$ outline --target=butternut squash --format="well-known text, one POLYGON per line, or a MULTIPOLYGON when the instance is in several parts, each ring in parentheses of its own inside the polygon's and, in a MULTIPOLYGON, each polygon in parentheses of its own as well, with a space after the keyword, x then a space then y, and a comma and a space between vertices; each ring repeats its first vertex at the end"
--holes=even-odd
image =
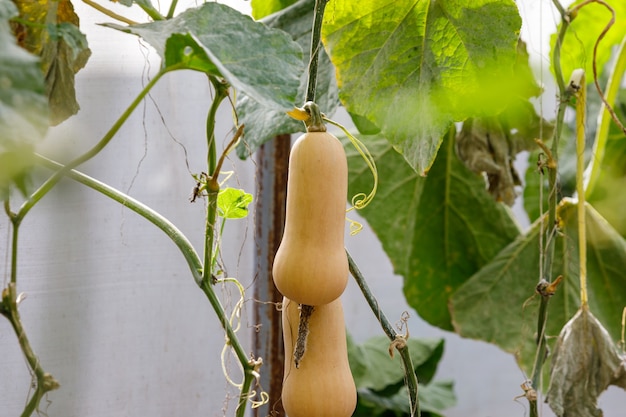
POLYGON ((346 154, 340 141, 334 136, 326 131, 321 121, 296 140, 290 154, 287 188, 285 227, 282 240, 274 260, 273 271, 274 283, 282 295, 298 303, 314 306, 326 304, 338 298, 343 292, 347 284, 349 271, 344 245, 345 217, 348 175, 346 154))
POLYGON ((350 417, 355 409, 357 400, 355 384, 349 367, 343 310, 341 300, 337 299, 329 304, 314 307, 308 323, 309 332, 306 341, 304 353, 296 369, 293 355, 297 338, 300 312, 296 302, 283 298, 282 320, 285 356, 284 376, 282 394, 282 402, 287 415, 291 417, 350 417))

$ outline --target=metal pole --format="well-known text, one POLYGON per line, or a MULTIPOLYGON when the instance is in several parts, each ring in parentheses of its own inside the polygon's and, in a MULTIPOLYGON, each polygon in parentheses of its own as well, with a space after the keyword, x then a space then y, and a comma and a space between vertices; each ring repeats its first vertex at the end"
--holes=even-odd
POLYGON ((255 227, 256 255, 254 294, 256 301, 254 311, 254 323, 258 325, 254 338, 255 356, 263 358, 260 383, 262 388, 269 394, 269 404, 254 410, 254 417, 276 416, 281 417, 285 415, 281 400, 284 358, 281 321, 281 313, 273 303, 282 302, 282 296, 274 286, 271 274, 274 256, 282 238, 284 224, 288 163, 290 148, 290 135, 281 135, 262 145, 257 152, 257 167, 256 171, 257 189, 255 227))

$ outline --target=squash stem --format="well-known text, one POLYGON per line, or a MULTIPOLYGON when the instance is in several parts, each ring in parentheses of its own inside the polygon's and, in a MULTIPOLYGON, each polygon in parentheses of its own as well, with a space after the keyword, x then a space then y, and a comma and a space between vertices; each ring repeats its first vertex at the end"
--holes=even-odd
POLYGON ((411 416, 420 416, 420 410, 418 392, 418 381, 410 354, 408 345, 405 343, 397 343, 397 341, 402 339, 404 336, 397 333, 380 308, 378 302, 369 288, 365 279, 347 250, 346 251, 350 272, 355 279, 374 315, 378 320, 383 330, 400 354, 403 364, 405 375, 405 382, 409 395, 411 416))
POLYGON ((308 71, 307 91, 306 96, 306 102, 315 102, 317 76, 318 68, 319 52, 321 44, 321 30, 324 12, 328 0, 316 0, 315 4, 310 53, 310 59, 308 71))

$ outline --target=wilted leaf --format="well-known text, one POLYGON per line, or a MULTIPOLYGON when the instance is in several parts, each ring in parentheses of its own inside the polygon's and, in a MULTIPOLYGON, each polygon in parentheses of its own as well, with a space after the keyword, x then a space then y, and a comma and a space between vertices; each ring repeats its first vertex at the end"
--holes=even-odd
POLYGON ((223 77, 240 93, 244 93, 269 109, 276 111, 285 111, 293 108, 300 77, 303 70, 301 48, 285 33, 279 30, 272 29, 225 5, 212 2, 208 2, 197 8, 189 9, 172 19, 168 20, 130 26, 106 25, 116 29, 135 34, 146 40, 169 63, 189 64, 188 69, 205 70, 214 75, 223 77), (168 43, 168 39, 176 34, 175 40, 168 43), (166 48, 176 48, 173 51, 166 48), (204 52, 198 53, 201 48, 204 52))
MULTIPOLYGON (((494 200, 487 192, 483 177, 470 172, 456 156, 454 139, 448 135, 428 176, 420 178, 386 140, 380 137, 362 138, 376 160, 380 182, 377 193, 371 204, 360 212, 379 238, 394 267, 396 273, 404 277, 404 292, 408 303, 428 322, 444 329, 452 329, 448 307, 448 301, 452 294, 476 272, 518 235, 519 231, 507 208, 494 200)), ((350 196, 371 188, 371 175, 360 155, 349 146, 347 150, 349 162, 350 196)))
POLYGON ((35 145, 44 137, 48 127, 48 106, 43 75, 41 71, 39 59, 18 46, 7 21, 18 14, 16 7, 9 0, 0 0, 0 201, 8 198, 10 185, 14 183, 26 194, 28 184, 27 175, 29 169, 33 164, 33 153, 35 145))
POLYGON ((76 100, 74 82, 75 74, 84 67, 91 53, 88 47, 86 37, 78 30, 79 20, 69 0, 15 0, 20 12, 21 22, 14 25, 21 46, 36 55, 40 56, 42 68, 45 75, 47 94, 49 98, 50 112, 50 123, 55 126, 78 112, 79 106, 76 100))
MULTIPOLYGON (((451 298, 451 309, 455 330, 462 336, 494 343, 505 351, 515 354, 522 369, 530 375, 536 348, 535 343, 539 298, 534 292, 539 279, 539 220, 528 232, 511 243, 461 287, 451 298)), ((586 210, 587 261, 589 302, 591 308, 615 340, 619 339, 622 309, 626 302, 626 278, 623 273, 626 268, 626 241, 588 204, 586 210)), ((573 316, 580 304, 577 222, 577 205, 566 199, 559 206, 557 214, 561 224, 560 233, 556 238, 552 277, 563 276, 563 281, 549 302, 547 336, 556 336, 569 318, 573 316)))
POLYGON ((626 390, 626 356, 620 354, 609 334, 588 308, 581 308, 571 320, 566 323, 561 332, 557 341, 552 362, 550 384, 546 399, 553 411, 560 417, 600 417, 604 414, 597 407, 598 396, 611 385, 616 385, 626 390))
POLYGON ((336 68, 341 100, 349 112, 366 117, 381 129, 383 135, 399 150, 418 173, 426 173, 432 164, 444 134, 453 121, 460 121, 471 116, 492 115, 504 108, 510 97, 519 94, 514 69, 517 58, 516 50, 521 22, 517 7, 513 1, 505 0, 422 1, 418 0, 359 1, 331 0, 326 7, 323 29, 324 44, 336 68))
POLYGON ((248 205, 252 202, 253 198, 252 195, 242 190, 228 187, 229 188, 222 189, 218 194, 217 203, 220 217, 227 219, 238 219, 245 218, 248 214, 248 205))
MULTIPOLYGON (((245 158, 252 154, 260 145, 280 134, 287 134, 304 131, 304 124, 291 118, 283 111, 272 111, 261 105, 253 99, 244 94, 238 97, 237 110, 241 122, 246 125, 246 134, 237 149, 239 157, 245 158)), ((301 46, 304 53, 300 83, 295 103, 299 107, 305 102, 308 74, 305 70, 308 66, 312 23, 315 0, 301 0, 291 6, 269 16, 261 21, 268 26, 285 31, 301 46)), ((338 93, 335 77, 334 69, 326 53, 322 48, 319 53, 318 72, 316 87, 316 102, 322 112, 329 116, 334 113, 339 104, 338 93)))

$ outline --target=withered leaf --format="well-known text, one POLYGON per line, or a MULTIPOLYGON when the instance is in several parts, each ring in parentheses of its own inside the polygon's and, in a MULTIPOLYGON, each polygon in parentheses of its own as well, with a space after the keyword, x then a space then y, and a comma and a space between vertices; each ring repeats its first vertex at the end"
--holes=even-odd
POLYGON ((13 0, 19 10, 21 20, 13 25, 13 29, 21 46, 33 54, 40 56, 42 68, 46 82, 46 89, 49 100, 50 110, 50 124, 56 125, 78 112, 79 108, 75 95, 74 76, 86 63, 91 53, 88 47, 86 37, 78 30, 79 18, 75 13, 70 0, 13 0))
POLYGON ((587 307, 581 307, 575 315, 563 328, 558 338, 552 362, 550 384, 546 399, 553 411, 560 417, 602 417, 602 411, 597 408, 597 400, 600 394, 611 384, 626 389, 626 357, 620 354, 609 334, 587 307))

